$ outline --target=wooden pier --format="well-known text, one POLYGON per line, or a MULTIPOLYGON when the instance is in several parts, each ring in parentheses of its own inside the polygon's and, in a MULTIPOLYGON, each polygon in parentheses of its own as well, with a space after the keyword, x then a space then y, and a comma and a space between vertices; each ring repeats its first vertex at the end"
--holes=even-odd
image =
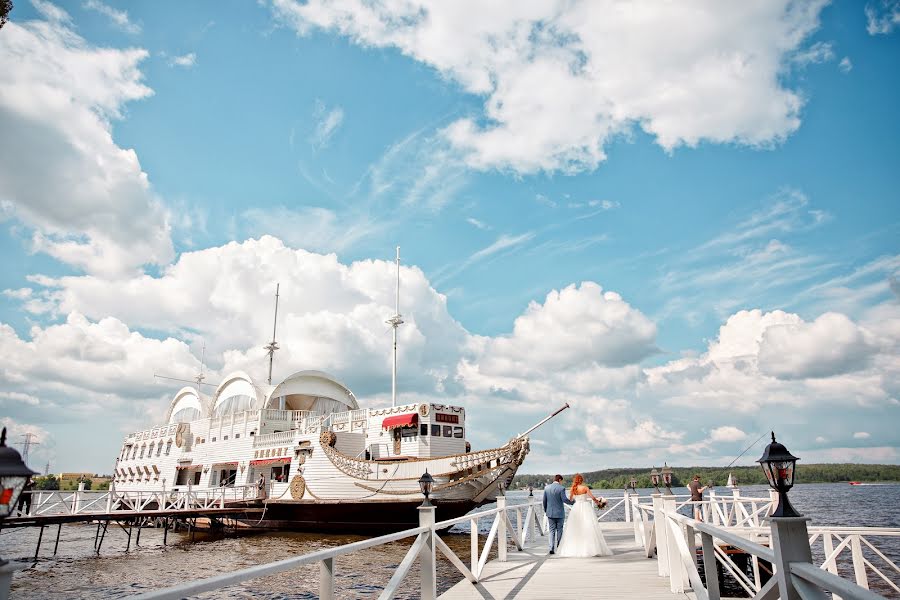
POLYGON ((574 559, 548 555, 548 543, 546 538, 538 538, 526 544, 522 551, 508 554, 506 562, 492 561, 486 564, 478 583, 474 584, 465 579, 440 596, 444 600, 482 600, 489 599, 544 600, 563 597, 601 599, 638 598, 652 600, 675 600, 695 597, 684 593, 672 594, 668 580, 658 575, 656 561, 647 558, 644 548, 636 544, 631 523, 611 522, 602 524, 604 535, 614 556, 574 559))

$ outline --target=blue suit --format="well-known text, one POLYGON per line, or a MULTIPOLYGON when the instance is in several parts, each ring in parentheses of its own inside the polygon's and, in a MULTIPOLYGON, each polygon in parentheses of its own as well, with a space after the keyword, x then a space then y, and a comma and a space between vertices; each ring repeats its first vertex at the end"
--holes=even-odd
POLYGON ((565 513, 564 504, 574 505, 574 500, 569 499, 566 493, 566 489, 556 481, 545 488, 543 493, 542 504, 549 523, 549 544, 550 552, 555 552, 555 549, 561 539, 564 526, 565 513))

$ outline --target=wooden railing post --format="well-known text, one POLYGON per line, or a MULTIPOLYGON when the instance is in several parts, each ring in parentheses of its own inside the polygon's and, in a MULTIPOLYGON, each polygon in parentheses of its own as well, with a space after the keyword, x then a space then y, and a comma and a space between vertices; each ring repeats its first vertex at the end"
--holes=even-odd
POLYGON ((652 494, 653 500, 653 524, 655 532, 657 554, 658 576, 669 576, 669 564, 666 521, 663 512, 663 502, 662 495, 658 493, 652 494))
POLYGON ((496 501, 497 507, 501 511, 497 513, 498 525, 497 537, 498 549, 498 562, 507 562, 507 521, 506 517, 507 503, 507 498, 502 495, 497 497, 496 501))
MULTIPOLYGON (((421 585, 420 596, 421 600, 435 600, 437 596, 436 579, 436 546, 434 529, 430 530, 420 535, 425 536, 426 540, 419 554, 420 567, 421 571, 420 578, 421 585)), ((419 506, 419 524, 422 527, 435 525, 435 506, 419 506)))
MULTIPOLYGON (((774 517, 770 519, 771 525, 771 546, 775 555, 774 566, 781 600, 801 600, 801 596, 795 588, 790 569, 790 564, 796 562, 812 563, 812 556, 807 525, 810 519, 806 517, 774 517)), ((825 593, 820 591, 821 598, 825 598, 825 593)))
POLYGON ((113 501, 115 494, 115 481, 114 479, 109 482, 108 494, 105 513, 112 513, 113 501))
POLYGON ((476 577, 480 577, 480 573, 478 571, 479 557, 480 559, 478 544, 478 537, 479 533, 478 526, 478 521, 475 517, 470 520, 470 543, 471 571, 476 577))
POLYGON ((81 497, 83 492, 85 488, 85 483, 81 480, 78 485, 78 489, 74 493, 73 508, 72 512, 76 515, 79 511, 81 506, 81 497))
POLYGON ((624 515, 625 522, 631 522, 632 520, 631 508, 630 499, 630 494, 628 489, 626 488, 624 492, 624 505, 625 517, 624 515))
POLYGON ((673 593, 682 593, 690 585, 678 545, 676 537, 682 529, 680 524, 676 520, 669 519, 668 514, 677 514, 676 499, 674 495, 663 496, 663 521, 666 532, 666 541, 670 582, 670 588, 673 593))
POLYGON ((709 496, 709 510, 711 514, 711 523, 716 526, 720 525, 719 513, 717 509, 717 496, 715 490, 711 490, 709 496))
POLYGON ((706 587, 709 600, 720 600, 720 593, 718 577, 717 562, 715 551, 714 541, 711 535, 701 532, 701 541, 703 556, 703 561, 706 587))
POLYGON ((334 558, 329 558, 320 561, 320 573, 319 596, 319 600, 333 600, 334 596, 334 558))
POLYGON ((853 534, 851 538, 851 553, 856 583, 865 589, 869 589, 867 575, 861 545, 860 534, 853 534))

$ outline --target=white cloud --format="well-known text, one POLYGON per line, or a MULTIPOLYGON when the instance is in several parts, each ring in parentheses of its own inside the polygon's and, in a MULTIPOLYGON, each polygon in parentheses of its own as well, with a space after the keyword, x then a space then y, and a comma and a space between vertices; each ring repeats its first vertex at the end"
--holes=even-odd
POLYGON ((375 220, 370 215, 350 213, 340 214, 323 207, 302 206, 295 208, 276 206, 263 209, 249 209, 242 214, 243 226, 252 236, 272 235, 285 241, 290 245, 307 248, 314 251, 331 252, 340 252, 348 249, 358 242, 383 231, 387 224, 375 220))
POLYGON ((834 52, 831 43, 825 42, 817 42, 809 47, 796 53, 792 58, 795 63, 801 66, 805 66, 811 64, 816 64, 830 61, 834 59, 834 52))
POLYGON ((853 437, 855 439, 868 439, 871 437, 870 433, 864 431, 854 432, 853 437))
POLYGON ((169 65, 175 67, 180 67, 188 69, 196 65, 197 59, 196 53, 192 52, 181 55, 172 57, 169 61, 169 65))
POLYGON ((127 11, 116 9, 98 0, 86 0, 83 4, 84 8, 95 11, 109 18, 112 23, 118 28, 126 33, 137 34, 141 33, 141 27, 130 21, 127 11))
POLYGON ((871 35, 884 35, 892 33, 894 29, 900 22, 900 0, 880 0, 866 5, 865 9, 865 13, 867 20, 867 32, 871 35))
POLYGON ((363 46, 392 47, 459 83, 468 92, 484 97, 484 116, 459 118, 444 130, 444 134, 475 168, 510 168, 518 172, 591 170, 606 158, 605 147, 615 137, 639 126, 667 150, 707 142, 761 146, 780 142, 799 127, 802 95, 784 86, 783 70, 796 54, 810 53, 803 44, 816 28, 823 1, 807 3, 743 4, 739 7, 698 2, 625 8, 611 1, 591 1, 527 3, 511 1, 490 4, 466 2, 430 3, 419 1, 374 4, 358 0, 336 4, 319 1, 272 0, 275 16, 304 35, 316 28, 334 31, 363 46))
POLYGON ((6 58, 6 68, 0 70, 0 150, 6 158, 0 162, 0 196, 6 200, 10 213, 30 228, 32 250, 44 252, 61 261, 93 273, 122 274, 148 263, 165 264, 174 256, 167 213, 153 191, 134 151, 118 147, 112 139, 111 120, 120 118, 126 103, 151 96, 152 91, 143 84, 139 64, 148 54, 143 49, 94 48, 67 26, 63 11, 47 3, 39 3, 40 10, 55 20, 8 23, 0 37, 0 51, 6 58))
POLYGON ((743 440, 747 437, 747 434, 739 428, 732 426, 721 426, 712 430, 710 434, 710 440, 718 442, 731 442, 743 440))
POLYGON ((310 140, 310 142, 314 148, 319 149, 324 148, 341 125, 344 118, 344 110, 339 106, 328 108, 321 100, 317 100, 315 109, 313 115, 315 122, 315 128, 310 140))
POLYGON ((479 220, 469 216, 466 220, 468 223, 479 229, 484 230, 489 230, 490 226, 483 222, 479 220))
POLYGON ((843 57, 838 66, 841 72, 846 74, 850 72, 853 68, 853 64, 850 58, 845 56, 843 57))

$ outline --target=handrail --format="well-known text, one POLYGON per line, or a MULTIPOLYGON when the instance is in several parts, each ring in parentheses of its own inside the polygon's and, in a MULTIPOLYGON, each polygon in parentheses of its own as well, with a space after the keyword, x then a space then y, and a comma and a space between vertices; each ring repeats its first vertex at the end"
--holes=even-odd
POLYGON ((792 562, 790 566, 790 571, 796 582, 797 578, 813 584, 817 587, 839 595, 842 599, 859 600, 884 600, 884 597, 829 572, 816 567, 809 563, 792 562))
MULTIPOLYGON (((430 552, 431 557, 429 563, 433 570, 437 551, 444 553, 455 567, 470 581, 476 582, 487 559, 493 540, 497 538, 499 559, 506 560, 507 525, 512 526, 508 512, 515 511, 519 530, 513 527, 513 543, 522 551, 530 527, 540 527, 536 515, 541 505, 539 500, 517 505, 506 505, 505 498, 500 497, 497 508, 439 522, 433 522, 402 531, 278 561, 249 567, 232 572, 145 593, 136 597, 142 600, 174 600, 244 582, 253 579, 290 570, 319 561, 321 570, 320 597, 333 597, 333 558, 415 536, 419 536, 386 587, 381 597, 390 598, 418 555, 423 561, 423 568, 430 552), (456 524, 467 522, 474 525, 479 520, 493 515, 495 518, 479 560, 477 545, 473 542, 472 570, 468 569, 449 547, 438 537, 437 532, 456 524), (520 511, 524 509, 528 511, 525 521, 521 522, 520 511), (434 540, 433 544, 424 543, 426 534, 434 540)), ((470 533, 476 541, 479 533, 476 527, 470 533)), ((423 598, 433 596, 423 593, 423 598)))

